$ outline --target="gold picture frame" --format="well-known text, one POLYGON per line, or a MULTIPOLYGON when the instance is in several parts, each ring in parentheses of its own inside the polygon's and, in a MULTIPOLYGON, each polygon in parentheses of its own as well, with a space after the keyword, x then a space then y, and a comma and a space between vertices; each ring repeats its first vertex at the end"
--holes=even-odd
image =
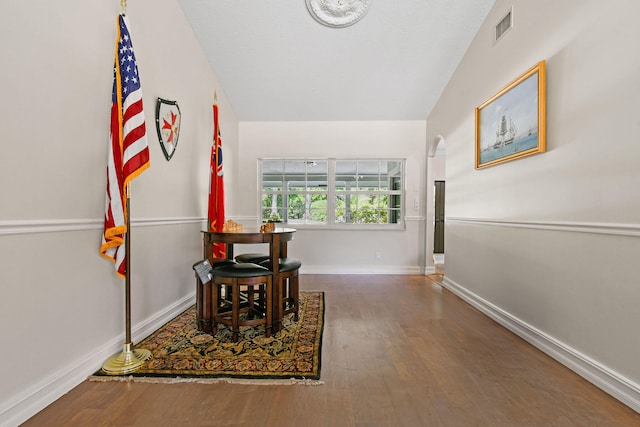
POLYGON ((476 136, 475 163, 475 168, 480 169, 546 151, 546 63, 543 59, 475 109, 476 136))

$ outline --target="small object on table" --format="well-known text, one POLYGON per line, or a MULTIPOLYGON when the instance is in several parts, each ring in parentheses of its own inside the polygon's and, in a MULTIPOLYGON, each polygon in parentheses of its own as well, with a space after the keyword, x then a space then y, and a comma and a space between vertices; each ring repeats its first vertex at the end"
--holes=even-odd
POLYGON ((223 224, 223 228, 222 231, 225 232, 238 232, 243 230, 243 226, 240 224, 232 220, 228 220, 223 224))
POLYGON ((268 221, 267 223, 263 224, 260 228, 260 232, 273 232, 275 229, 275 223, 272 221, 268 221))

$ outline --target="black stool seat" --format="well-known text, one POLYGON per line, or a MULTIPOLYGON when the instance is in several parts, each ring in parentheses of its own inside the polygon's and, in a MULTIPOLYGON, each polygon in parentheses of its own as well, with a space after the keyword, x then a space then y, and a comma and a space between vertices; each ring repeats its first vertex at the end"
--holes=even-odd
POLYGON ((259 263, 265 260, 269 260, 271 256, 267 253, 246 253, 235 256, 235 260, 240 263, 259 263))
POLYGON ((279 270, 281 273, 299 269, 301 266, 301 262, 300 260, 295 258, 286 257, 284 258, 280 258, 279 261, 279 270))
MULTIPOLYGON (((301 260, 294 258, 287 257, 279 259, 279 272, 281 273, 290 271, 298 269, 301 267, 301 260)), ((268 259, 257 264, 264 267, 269 268, 270 264, 270 260, 268 259)))
POLYGON ((253 263, 243 263, 245 262, 238 263, 232 262, 232 263, 219 266, 213 268, 212 273, 214 276, 225 277, 232 277, 242 278, 255 277, 269 275, 273 275, 273 272, 267 268, 253 263))
POLYGON ((234 264, 237 262, 233 260, 225 258, 213 258, 211 259, 212 263, 212 268, 214 268, 219 267, 225 265, 234 264))

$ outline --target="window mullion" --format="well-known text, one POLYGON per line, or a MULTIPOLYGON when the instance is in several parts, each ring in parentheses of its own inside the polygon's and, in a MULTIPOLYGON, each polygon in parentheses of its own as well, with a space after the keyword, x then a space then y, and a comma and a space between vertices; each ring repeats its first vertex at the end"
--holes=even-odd
POLYGON ((327 225, 334 225, 336 222, 335 213, 336 205, 335 201, 336 193, 335 163, 335 159, 328 159, 327 193, 327 225))

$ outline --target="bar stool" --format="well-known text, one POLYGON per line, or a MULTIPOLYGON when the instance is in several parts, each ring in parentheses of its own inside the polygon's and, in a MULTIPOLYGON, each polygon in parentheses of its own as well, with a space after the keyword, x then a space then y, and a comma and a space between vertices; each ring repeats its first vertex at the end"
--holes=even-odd
POLYGON ((271 337, 273 318, 272 310, 273 298, 273 284, 272 280, 273 272, 266 268, 252 263, 232 263, 215 268, 211 271, 212 277, 211 307, 212 311, 212 334, 217 334, 218 323, 231 327, 233 341, 238 343, 240 326, 265 325, 265 337, 271 337), (224 286, 226 290, 223 298, 221 290, 224 286), (241 313, 247 313, 241 320, 241 313))
POLYGON ((211 287, 212 269, 221 266, 236 263, 233 260, 221 258, 212 258, 213 267, 208 259, 196 262, 192 267, 196 274, 196 316, 197 330, 211 333, 212 328, 211 309, 211 287))
MULTIPOLYGON (((282 314, 283 316, 290 313, 294 313, 294 322, 299 320, 299 279, 298 275, 301 264, 301 260, 293 258, 286 257, 279 259, 279 275, 282 281, 275 286, 280 286, 282 299, 282 314)), ((260 265, 268 268, 270 260, 268 259, 259 263, 260 265)))

